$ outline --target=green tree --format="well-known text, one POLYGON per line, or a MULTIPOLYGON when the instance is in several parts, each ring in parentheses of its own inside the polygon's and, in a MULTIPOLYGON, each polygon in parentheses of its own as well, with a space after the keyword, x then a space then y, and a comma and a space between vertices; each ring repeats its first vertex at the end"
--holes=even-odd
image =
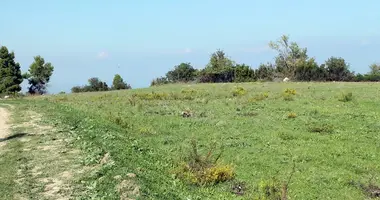
POLYGON ((212 54, 210 58, 210 60, 206 67, 199 73, 200 82, 233 82, 234 80, 234 74, 235 66, 236 66, 235 62, 228 58, 225 53, 221 50, 218 50, 212 54))
POLYGON ((88 80, 89 85, 87 86, 85 86, 85 91, 108 91, 109 89, 109 88, 106 82, 104 82, 100 81, 100 79, 96 77, 93 77, 88 80))
POLYGON ((310 58, 310 59, 302 61, 300 61, 297 65, 297 67, 295 73, 295 79, 299 81, 324 81, 326 78, 326 71, 324 67, 324 66, 319 67, 314 58, 310 58))
POLYGON ((255 74, 257 79, 262 80, 269 81, 273 80, 274 76, 275 69, 273 65, 269 63, 265 64, 260 64, 259 68, 255 70, 255 74))
POLYGON ((243 64, 237 64, 235 68, 235 74, 234 81, 237 82, 252 82, 256 80, 255 72, 252 68, 247 65, 243 64))
POLYGON ((124 82, 124 81, 120 75, 118 74, 117 73, 114 77, 112 87, 113 90, 120 90, 127 89, 131 89, 131 86, 124 82))
POLYGON ((195 79, 196 75, 196 69, 193 68, 190 63, 182 63, 174 67, 174 69, 166 73, 166 76, 170 82, 187 82, 192 81, 195 79))
POLYGON ((349 70, 349 66, 343 58, 339 57, 330 57, 325 63, 326 66, 327 78, 328 81, 349 81, 353 80, 354 76, 354 73, 349 70))
POLYGON ((374 63, 369 66, 370 70, 370 74, 375 75, 376 74, 380 74, 380 64, 376 63, 374 63))
POLYGON ((23 79, 20 68, 20 64, 15 62, 15 57, 14 52, 9 52, 6 46, 1 46, 0 51, 0 94, 14 94, 17 92, 21 91, 21 88, 20 84, 22 83, 23 79))
POLYGON ((34 61, 30 66, 28 73, 27 73, 23 76, 28 79, 29 85, 28 92, 31 94, 43 94, 47 92, 46 87, 54 70, 54 66, 49 62, 45 63, 45 59, 38 55, 34 57, 34 61))
POLYGON ((299 63, 308 59, 307 50, 306 48, 300 48, 296 42, 290 42, 289 40, 289 36, 285 35, 283 35, 280 39, 275 42, 271 41, 269 44, 269 47, 274 50, 278 51, 278 56, 276 56, 275 61, 276 71, 280 74, 277 76, 283 76, 287 77, 292 78, 295 76, 295 72, 299 63))

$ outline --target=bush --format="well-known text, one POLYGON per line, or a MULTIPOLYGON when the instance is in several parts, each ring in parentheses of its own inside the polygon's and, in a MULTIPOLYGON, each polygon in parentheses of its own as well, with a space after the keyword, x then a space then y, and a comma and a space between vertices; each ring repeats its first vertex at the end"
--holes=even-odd
POLYGON ((250 102, 262 101, 263 100, 268 98, 269 96, 270 95, 266 92, 261 94, 256 95, 248 100, 250 102))
POLYGON ((160 77, 155 79, 153 80, 152 80, 150 85, 151 87, 153 86, 157 86, 167 84, 169 83, 168 79, 165 77, 160 77))
POLYGON ((348 92, 350 93, 342 93, 339 99, 337 100, 344 102, 348 102, 353 100, 353 96, 352 92, 348 92))
POLYGON ((243 87, 239 86, 237 87, 233 90, 232 95, 236 97, 237 96, 242 96, 246 94, 247 94, 247 92, 243 87))
POLYGON ((288 114, 288 118, 296 118, 297 117, 296 113, 292 112, 288 114))
POLYGON ((283 94, 283 99, 286 101, 293 101, 294 99, 294 97, 292 96, 296 95, 296 90, 292 89, 286 89, 283 94))
POLYGON ((204 185, 211 184, 211 185, 227 181, 234 179, 235 174, 232 166, 228 165, 220 164, 218 161, 222 154, 222 150, 220 153, 213 157, 214 149, 215 145, 212 145, 212 147, 205 156, 200 155, 198 151, 197 142, 193 139, 191 143, 192 148, 190 153, 180 165, 180 167, 176 170, 176 174, 177 178, 180 178, 189 183, 197 185, 204 185))
POLYGON ((331 125, 326 123, 313 123, 309 125, 309 131, 315 133, 333 133, 334 129, 335 128, 331 125))
POLYGON ((255 199, 262 200, 286 200, 287 198, 287 189, 286 185, 282 183, 276 179, 272 178, 274 179, 272 179, 268 181, 261 181, 258 187, 258 197, 255 199))

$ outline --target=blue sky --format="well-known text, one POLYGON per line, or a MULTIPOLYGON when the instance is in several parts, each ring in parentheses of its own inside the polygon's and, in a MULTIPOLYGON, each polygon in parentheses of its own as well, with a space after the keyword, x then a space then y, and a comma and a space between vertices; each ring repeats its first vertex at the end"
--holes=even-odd
POLYGON ((32 1, 22 0, 2 0, 0 5, 1 9, 0 28, 0 45, 6 46, 16 54, 16 59, 22 66, 22 70, 26 71, 33 60, 33 56, 40 55, 56 67, 48 90, 53 93, 64 91, 68 92, 72 86, 86 84, 89 77, 97 77, 111 84, 114 74, 119 73, 133 88, 148 87, 152 78, 161 76, 181 62, 191 62, 195 68, 202 68, 207 64, 210 54, 218 49, 224 50, 233 60, 250 65, 255 68, 261 63, 272 62, 275 53, 268 48, 268 42, 277 39, 285 33, 302 47, 308 47, 309 57, 315 57, 320 64, 331 56, 343 57, 351 66, 352 70, 363 73, 368 71, 368 65, 374 62, 380 62, 380 11, 380 0, 349 1, 337 0, 332 1, 322 0, 309 1, 297 0, 236 0, 232 1, 222 0, 193 0, 189 1, 173 0, 101 0, 36 0, 32 1))

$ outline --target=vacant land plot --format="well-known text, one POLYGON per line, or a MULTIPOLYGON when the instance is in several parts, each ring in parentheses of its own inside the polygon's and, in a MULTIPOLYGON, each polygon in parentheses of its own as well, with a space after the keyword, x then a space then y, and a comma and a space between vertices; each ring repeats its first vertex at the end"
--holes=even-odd
POLYGON ((287 196, 293 199, 360 199, 377 196, 380 156, 379 129, 380 84, 374 83, 245 83, 237 84, 169 85, 160 87, 137 90, 48 96, 19 101, 23 104, 30 104, 29 108, 43 113, 53 126, 69 131, 75 145, 85 152, 84 165, 91 165, 105 159, 107 164, 95 173, 87 176, 80 181, 88 188, 86 194, 95 197, 118 198, 122 195, 126 198, 158 199, 255 199, 262 198, 275 199, 275 196, 287 196), (194 142, 199 154, 216 156, 220 166, 229 166, 228 171, 225 182, 205 184, 181 169, 181 165, 189 161, 187 155, 194 151, 194 142))

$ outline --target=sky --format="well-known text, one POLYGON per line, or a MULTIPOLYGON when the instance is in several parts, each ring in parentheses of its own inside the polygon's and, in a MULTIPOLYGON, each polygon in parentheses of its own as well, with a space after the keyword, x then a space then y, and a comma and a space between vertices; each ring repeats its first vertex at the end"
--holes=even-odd
MULTIPOLYGON (((289 35, 291 41, 297 42, 299 46, 307 48, 309 57, 315 57, 319 65, 332 56, 344 58, 355 72, 366 73, 370 64, 380 61, 380 11, 380 1, 376 0, 349 1, 337 0, 332 1, 322 0, 307 1, 301 0, 190 0, 186 1, 182 0, 69 0, 1 0, 0 5, 1 14, 0 23, 0 44, 15 52, 16 60, 21 64, 23 72, 27 71, 35 56, 40 55, 48 62, 52 63, 55 68, 48 90, 51 94, 62 91, 69 92, 73 86, 87 84, 87 80, 92 77, 97 77, 111 85, 114 74, 119 74, 134 88, 148 87, 152 79, 161 76, 182 62, 189 62, 196 68, 202 68, 208 63, 210 55, 218 49, 224 50, 229 57, 238 63, 245 63, 256 69, 262 63, 273 62, 276 53, 267 46, 270 41, 275 41, 283 35, 289 35)), ((22 88, 26 89, 26 82, 22 88)))

